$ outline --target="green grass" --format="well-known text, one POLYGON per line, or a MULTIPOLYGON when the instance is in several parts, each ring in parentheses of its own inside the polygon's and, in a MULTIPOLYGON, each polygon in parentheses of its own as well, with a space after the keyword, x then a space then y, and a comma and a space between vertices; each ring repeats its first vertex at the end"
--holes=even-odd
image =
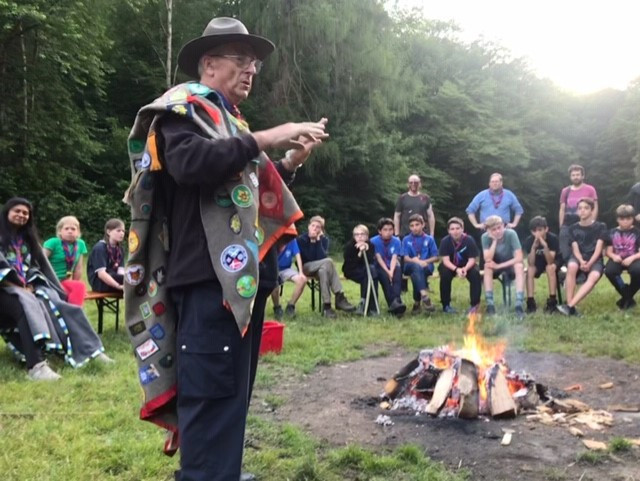
MULTIPOLYGON (((117 360, 114 367, 91 363, 84 368, 75 370, 56 361, 53 366, 64 376, 58 383, 34 383, 27 380, 25 372, 0 341, 0 469, 3 481, 114 480, 122 481, 171 480, 173 471, 178 465, 178 457, 168 458, 160 453, 165 434, 159 429, 137 419, 142 394, 137 383, 135 362, 124 329, 114 333, 114 315, 105 313, 105 332, 102 337, 108 353, 117 360)), ((450 342, 461 343, 466 323, 464 314, 446 315, 439 312, 431 316, 365 319, 341 315, 338 320, 327 320, 310 311, 309 293, 298 302, 298 318, 285 321, 285 344, 282 354, 263 357, 257 383, 265 392, 264 400, 274 408, 286 401, 277 393, 268 391, 283 378, 310 373, 318 366, 383 355, 399 347, 410 352, 450 342)), ((418 447, 408 446, 392 451, 375 452, 356 445, 338 448, 323 444, 294 426, 276 424, 256 416, 251 416, 247 435, 252 441, 246 451, 246 466, 266 481, 297 480, 435 480, 452 481, 464 478, 464 473, 448 472, 425 457, 418 447)), ((640 364, 638 309, 623 314, 615 308, 616 295, 605 278, 579 307, 584 317, 568 318, 537 313, 518 323, 512 315, 506 314, 483 320, 480 329, 489 339, 506 338, 511 348, 522 350, 610 357, 640 364)), ((454 280, 454 306, 462 313, 468 304, 468 284, 454 280)), ((345 282, 346 294, 354 304, 358 299, 358 286, 345 282)), ((538 304, 545 304, 545 277, 539 281, 538 304)), ((87 312, 95 327, 97 316, 94 303, 87 303, 87 312)), ((439 301, 437 280, 431 282, 433 301, 439 301)), ((577 458, 582 462, 599 462, 586 452, 577 458)), ((287 284, 282 302, 288 299, 291 287, 287 284)), ((500 288, 497 282, 495 296, 500 307, 500 288)), ((410 308, 411 294, 403 296, 410 308)), ((267 318, 273 317, 270 304, 267 309, 267 318)))

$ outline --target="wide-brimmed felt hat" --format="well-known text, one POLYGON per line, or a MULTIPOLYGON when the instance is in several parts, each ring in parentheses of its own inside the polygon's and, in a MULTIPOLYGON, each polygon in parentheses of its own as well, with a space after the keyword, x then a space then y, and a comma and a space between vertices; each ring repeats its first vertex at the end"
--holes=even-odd
POLYGON ((260 36, 250 34, 244 24, 237 19, 226 17, 219 17, 211 20, 206 27, 201 37, 191 40, 183 46, 178 55, 178 66, 183 72, 193 78, 198 79, 198 63, 203 54, 215 47, 221 45, 234 42, 240 42, 249 44, 253 49, 258 59, 263 60, 275 50, 275 45, 269 40, 260 36))

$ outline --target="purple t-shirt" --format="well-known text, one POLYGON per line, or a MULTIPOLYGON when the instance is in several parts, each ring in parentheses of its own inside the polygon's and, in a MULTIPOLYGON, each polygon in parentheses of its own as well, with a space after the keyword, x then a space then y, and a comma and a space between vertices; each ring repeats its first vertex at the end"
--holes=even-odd
POLYGON ((571 186, 567 186, 561 191, 560 200, 560 204, 565 204, 565 214, 564 225, 569 225, 578 221, 579 219, 577 215, 577 205, 581 198, 589 198, 597 202, 597 193, 595 188, 589 184, 583 183, 581 187, 575 190, 571 189, 571 186))
POLYGON ((618 228, 614 228, 609 232, 609 236, 607 240, 607 244, 612 246, 614 253, 618 255, 624 259, 637 253, 640 248, 640 230, 634 227, 628 230, 623 231, 618 228))

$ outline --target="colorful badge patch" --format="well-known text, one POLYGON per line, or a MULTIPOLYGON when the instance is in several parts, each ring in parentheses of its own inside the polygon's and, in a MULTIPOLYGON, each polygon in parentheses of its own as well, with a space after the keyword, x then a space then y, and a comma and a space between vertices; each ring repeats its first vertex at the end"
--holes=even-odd
POLYGON ((140 168, 143 169, 148 169, 151 164, 151 157, 148 152, 145 152, 142 157, 140 161, 140 168))
POLYGON ((231 230, 234 234, 239 234, 241 231, 242 227, 242 223, 238 214, 234 214, 230 217, 229 222, 229 226, 231 230))
POLYGON ((260 197, 261 203, 265 208, 270 209, 274 208, 277 204, 278 202, 278 198, 276 194, 274 192, 270 191, 266 191, 262 193, 260 197))
POLYGON ((149 339, 144 342, 135 348, 136 352, 141 360, 145 360, 160 350, 158 346, 153 339, 149 339))
POLYGON ((170 368, 173 364, 173 355, 171 354, 167 354, 167 355, 161 358, 158 362, 161 367, 166 368, 170 368))
POLYGON ((233 202, 240 207, 245 208, 250 207, 253 203, 253 195, 250 189, 245 185, 238 185, 232 190, 231 197, 233 202))
POLYGON ((138 235, 136 231, 132 229, 130 231, 128 240, 129 252, 131 254, 135 253, 138 249, 139 245, 139 239, 138 235))
POLYGON ((236 289, 239 295, 244 298, 249 298, 253 297, 256 293, 257 289, 257 285, 256 280, 253 276, 249 275, 245 275, 238 279, 236 285, 236 289))
POLYGON ((254 235, 256 239, 259 246, 263 244, 265 236, 264 234, 264 230, 259 226, 257 226, 254 235))
POLYGON ((231 207, 233 204, 233 200, 232 202, 231 197, 226 194, 222 194, 216 193, 214 197, 217 205, 224 208, 231 207))
POLYGON ((148 319, 152 314, 150 306, 148 302, 144 302, 144 303, 140 305, 140 309, 143 319, 148 319))
POLYGON ((155 339, 160 340, 164 338, 165 336, 165 331, 163 327, 159 324, 158 323, 154 325, 149 329, 149 330, 151 334, 155 339))
POLYGON ((158 378, 160 375, 156 367, 152 363, 148 366, 144 366, 139 369, 139 375, 140 381, 142 385, 146 385, 158 378))
POLYGON ((258 177, 257 176, 255 172, 251 172, 249 175, 249 179, 250 179, 253 185, 253 186, 257 188, 259 185, 258 177))
POLYGON ((134 154, 141 153, 144 151, 145 142, 139 139, 133 139, 129 140, 129 151, 134 154))
POLYGON ((151 307, 153 311, 156 316, 160 316, 164 314, 166 312, 166 308, 164 303, 162 302, 158 302, 151 307))
POLYGON ((146 286, 142 283, 135 287, 135 293, 136 295, 141 297, 146 295, 147 291, 147 290, 146 286))
POLYGON ((140 210, 143 215, 150 215, 152 209, 150 204, 145 203, 140 206, 140 210))
POLYGON ((244 268, 248 261, 248 255, 246 250, 242 245, 235 244, 225 248, 221 254, 220 260, 223 267, 227 272, 237 272, 244 268))
POLYGON ((182 104, 176 104, 178 105, 168 106, 168 109, 172 112, 178 115, 185 116, 187 116, 189 112, 186 106, 182 104))
POLYGON ((157 295, 158 291, 158 285, 156 281, 154 280, 150 280, 148 287, 147 292, 150 297, 154 297, 157 295))
POLYGON ((186 101, 188 95, 187 94, 186 90, 182 88, 180 88, 176 90, 177 91, 171 93, 169 97, 169 101, 172 102, 177 102, 186 101))
POLYGON ((153 274, 152 274, 158 285, 163 285, 166 279, 166 271, 164 267, 162 266, 154 271, 153 274))
POLYGON ((126 267, 124 275, 126 280, 130 285, 135 286, 141 283, 144 277, 145 273, 144 267, 139 264, 133 264, 126 267))
POLYGON ((195 94, 200 95, 204 95, 208 94, 211 90, 210 88, 206 86, 199 83, 190 83, 188 86, 190 91, 195 94))
POLYGON ((144 321, 139 321, 128 327, 129 330, 132 336, 135 336, 140 334, 145 331, 146 327, 144 321))

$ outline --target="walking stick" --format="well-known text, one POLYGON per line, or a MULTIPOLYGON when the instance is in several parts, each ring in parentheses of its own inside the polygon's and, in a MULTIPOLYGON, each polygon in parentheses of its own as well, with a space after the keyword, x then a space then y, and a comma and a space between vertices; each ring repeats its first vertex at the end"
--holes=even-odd
POLYGON ((370 268, 366 254, 362 256, 366 267, 368 284, 366 299, 365 298, 364 317, 367 317, 371 293, 373 293, 374 302, 377 314, 380 314, 379 306, 376 292, 370 268))

